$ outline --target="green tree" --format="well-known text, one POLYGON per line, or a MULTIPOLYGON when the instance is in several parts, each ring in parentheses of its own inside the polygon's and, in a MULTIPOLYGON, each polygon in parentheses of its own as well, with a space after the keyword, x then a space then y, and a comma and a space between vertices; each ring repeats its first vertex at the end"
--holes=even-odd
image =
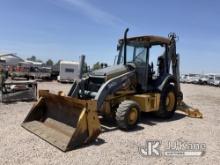
POLYGON ((36 62, 37 58, 36 60, 36 56, 32 56, 29 58, 27 58, 27 60, 36 62))
POLYGON ((37 59, 36 62, 40 62, 43 63, 43 61, 39 59, 37 59))
POLYGON ((35 62, 42 62, 42 60, 35 58, 37 57, 33 55, 29 58, 27 58, 27 60, 35 62))
POLYGON ((53 61, 50 59, 49 58, 46 62, 46 65, 49 66, 53 66, 53 61))

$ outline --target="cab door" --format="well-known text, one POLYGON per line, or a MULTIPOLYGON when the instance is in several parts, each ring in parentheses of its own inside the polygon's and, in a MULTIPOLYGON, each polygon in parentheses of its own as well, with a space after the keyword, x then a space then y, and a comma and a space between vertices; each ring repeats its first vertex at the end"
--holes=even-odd
POLYGON ((138 87, 137 85, 139 91, 141 91, 145 92, 147 89, 148 73, 147 75, 148 71, 148 67, 147 58, 148 51, 149 49, 143 46, 136 46, 135 48, 134 46, 133 55, 133 61, 131 61, 135 64, 136 70, 137 79, 138 83, 138 87))

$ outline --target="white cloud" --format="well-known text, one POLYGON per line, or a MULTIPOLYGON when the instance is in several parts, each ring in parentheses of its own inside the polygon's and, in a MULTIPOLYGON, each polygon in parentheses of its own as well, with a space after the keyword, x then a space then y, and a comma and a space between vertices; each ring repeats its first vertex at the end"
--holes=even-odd
POLYGON ((85 0, 60 0, 71 5, 78 9, 83 14, 84 14, 92 20, 96 22, 96 23, 108 25, 115 27, 119 27, 124 25, 126 23, 119 18, 101 9, 85 0))

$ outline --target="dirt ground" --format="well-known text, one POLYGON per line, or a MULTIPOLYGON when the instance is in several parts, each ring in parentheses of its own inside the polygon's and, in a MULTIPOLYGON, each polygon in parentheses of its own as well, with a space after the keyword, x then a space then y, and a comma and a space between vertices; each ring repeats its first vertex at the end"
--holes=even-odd
MULTIPOLYGON (((181 113, 177 112, 173 118, 167 121, 157 119, 148 114, 144 114, 138 127, 135 131, 125 132, 120 130, 114 125, 108 125, 108 130, 105 129, 96 142, 82 148, 64 153, 41 139, 22 128, 20 125, 32 106, 33 102, 21 102, 10 104, 0 104, 0 164, 58 164, 56 165, 65 164, 130 164, 213 164, 219 164, 220 158, 220 88, 186 84, 182 84, 182 88, 184 95, 184 99, 186 103, 200 109, 204 116, 204 119, 196 119, 187 117, 181 113), (200 157, 181 156, 177 157, 164 155, 157 157, 150 156, 146 157, 141 155, 137 147, 145 146, 146 140, 159 140, 162 142, 161 149, 165 148, 169 141, 181 140, 190 142, 191 143, 206 143, 206 150, 204 156, 200 157)), ((41 82, 39 85, 39 89, 49 89, 54 92, 61 90, 67 92, 71 85, 69 84, 59 84, 55 82, 41 82)))

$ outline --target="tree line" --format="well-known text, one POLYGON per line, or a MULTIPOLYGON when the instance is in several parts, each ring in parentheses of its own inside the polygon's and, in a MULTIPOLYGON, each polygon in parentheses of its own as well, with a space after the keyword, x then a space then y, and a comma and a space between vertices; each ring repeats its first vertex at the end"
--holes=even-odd
MULTIPOLYGON (((44 64, 43 61, 39 59, 38 60, 36 56, 32 56, 29 58, 27 58, 27 60, 35 62, 42 62, 43 64, 43 65, 50 66, 52 67, 54 64, 53 60, 52 59, 48 59, 44 64)), ((58 62, 59 62, 59 61, 58 60, 58 62)))
MULTIPOLYGON (((41 60, 39 59, 35 56, 30 56, 32 57, 27 58, 27 60, 35 62, 42 62, 44 66, 48 66, 51 67, 55 65, 59 65, 60 61, 60 60, 56 63, 54 63, 52 59, 48 59, 45 63, 41 60)), ((94 64, 93 65, 91 69, 94 70, 95 70, 107 67, 109 65, 106 63, 97 62, 94 64)), ((84 66, 84 67, 88 67, 86 63, 84 66)))

